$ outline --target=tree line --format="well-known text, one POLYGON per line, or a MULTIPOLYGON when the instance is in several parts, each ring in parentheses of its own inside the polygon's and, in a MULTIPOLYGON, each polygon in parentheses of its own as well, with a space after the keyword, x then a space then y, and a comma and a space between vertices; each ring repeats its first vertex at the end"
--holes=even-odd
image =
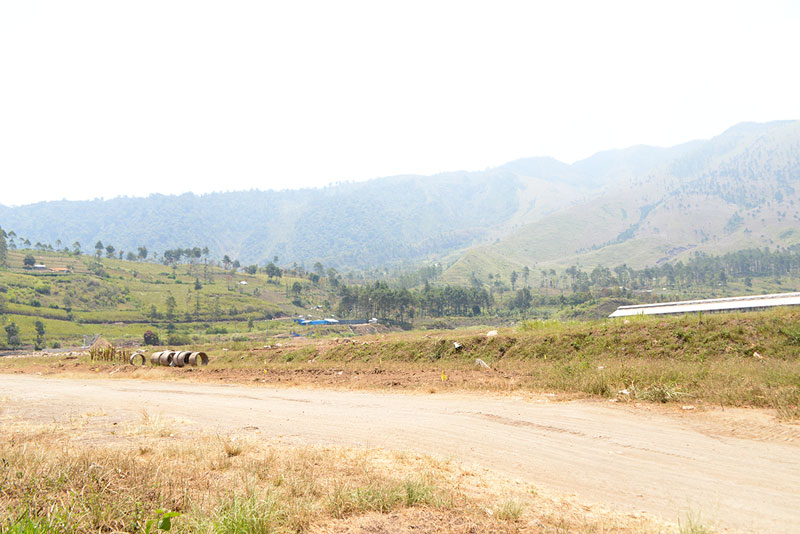
POLYGON ((623 264, 610 269, 602 266, 598 266, 586 273, 573 265, 565 272, 571 282, 571 290, 578 292, 611 287, 636 290, 651 289, 663 286, 680 290, 709 286, 724 286, 734 279, 742 280, 746 286, 750 286, 753 278, 762 278, 792 276, 800 276, 800 244, 785 248, 779 248, 775 250, 753 248, 718 255, 714 255, 698 252, 685 262, 668 263, 639 269, 635 269, 623 264))
POLYGON ((340 285, 337 295, 339 299, 337 311, 340 317, 368 318, 373 317, 403 322, 418 317, 433 317, 479 315, 493 303, 488 292, 484 289, 445 285, 435 287, 427 284, 421 289, 392 288, 385 282, 378 281, 364 286, 340 285))
MULTIPOLYGON (((6 335, 7 346, 14 348, 21 347, 21 341, 19 336, 20 330, 17 324, 12 321, 4 327, 6 335)), ((34 350, 42 350, 46 345, 46 329, 44 323, 38 319, 34 323, 34 327, 36 334, 34 345, 34 350)), ((55 344, 53 348, 58 348, 55 344)))

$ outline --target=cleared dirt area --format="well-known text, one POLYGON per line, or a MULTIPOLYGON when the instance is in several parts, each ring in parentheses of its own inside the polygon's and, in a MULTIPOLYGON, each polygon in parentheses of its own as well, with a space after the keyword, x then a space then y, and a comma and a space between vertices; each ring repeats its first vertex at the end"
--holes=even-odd
POLYGON ((88 411, 102 410, 109 424, 141 417, 142 411, 178 418, 205 432, 237 432, 258 439, 276 439, 291 444, 338 445, 413 451, 481 468, 553 491, 575 494, 583 503, 599 503, 625 512, 645 511, 670 522, 698 513, 706 524, 741 532, 797 532, 800 527, 800 458, 796 427, 774 422, 769 415, 753 410, 671 414, 652 408, 639 409, 602 402, 549 403, 547 398, 522 398, 464 394, 406 394, 258 387, 127 380, 87 380, 0 374, 5 415, 40 422, 60 420, 88 411))

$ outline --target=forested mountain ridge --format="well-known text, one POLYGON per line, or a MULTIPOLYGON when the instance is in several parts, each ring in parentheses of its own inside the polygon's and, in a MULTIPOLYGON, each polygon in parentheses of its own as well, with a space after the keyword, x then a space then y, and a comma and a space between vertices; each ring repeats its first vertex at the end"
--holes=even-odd
POLYGON ((527 222, 556 211, 592 194, 593 190, 537 176, 535 169, 508 169, 501 167, 480 172, 458 172, 429 176, 396 176, 317 189, 215 193, 203 195, 185 194, 177 196, 153 195, 146 198, 117 198, 109 200, 44 202, 20 207, 0 207, 0 226, 32 241, 72 243, 77 240, 89 251, 97 240, 114 245, 117 250, 131 251, 142 245, 153 251, 192 246, 208 246, 212 256, 230 255, 245 263, 264 263, 277 255, 283 264, 320 262, 339 268, 369 268, 438 257, 502 234, 505 226, 527 222))
POLYGON ((142 246, 156 252, 179 247, 208 246, 212 257, 230 256, 245 264, 270 262, 277 255, 281 264, 320 262, 339 269, 366 269, 446 258, 457 260, 444 275, 451 283, 519 270, 525 266, 616 265, 623 263, 638 267, 679 259, 696 251, 721 252, 756 246, 790 245, 800 241, 800 233, 793 228, 800 220, 797 210, 800 179, 800 121, 782 121, 762 124, 742 123, 714 138, 665 148, 640 146, 602 152, 570 165, 546 157, 526 158, 480 172, 454 172, 428 176, 395 176, 316 189, 232 192, 103 200, 46 202, 18 207, 0 206, 0 226, 34 242, 71 244, 78 240, 88 252, 98 240, 127 252, 142 246))
POLYGON ((765 124, 743 123, 710 140, 690 143, 676 147, 662 158, 650 158, 653 164, 648 170, 644 164, 624 174, 615 170, 616 181, 602 195, 517 229, 495 243, 474 248, 463 255, 444 275, 448 281, 465 280, 475 273, 479 278, 529 267, 565 267, 573 264, 590 269, 597 265, 613 266, 623 264, 639 267, 684 259, 698 252, 718 253, 753 247, 791 246, 800 242, 800 211, 800 121, 782 121, 765 124))

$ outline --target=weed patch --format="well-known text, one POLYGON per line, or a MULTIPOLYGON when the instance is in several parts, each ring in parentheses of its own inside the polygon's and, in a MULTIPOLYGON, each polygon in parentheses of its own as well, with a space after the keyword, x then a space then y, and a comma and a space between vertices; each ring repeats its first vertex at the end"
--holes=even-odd
POLYGON ((506 521, 518 521, 521 517, 525 507, 520 503, 514 500, 505 500, 495 512, 495 515, 498 519, 506 521))

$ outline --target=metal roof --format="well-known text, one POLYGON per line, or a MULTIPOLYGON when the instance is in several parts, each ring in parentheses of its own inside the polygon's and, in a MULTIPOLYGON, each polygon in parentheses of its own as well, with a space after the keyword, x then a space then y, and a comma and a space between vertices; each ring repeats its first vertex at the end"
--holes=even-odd
POLYGON ((648 304, 641 305, 621 306, 608 317, 612 318, 639 315, 676 314, 681 313, 743 310, 781 306, 800 305, 800 292, 710 299, 648 304))

